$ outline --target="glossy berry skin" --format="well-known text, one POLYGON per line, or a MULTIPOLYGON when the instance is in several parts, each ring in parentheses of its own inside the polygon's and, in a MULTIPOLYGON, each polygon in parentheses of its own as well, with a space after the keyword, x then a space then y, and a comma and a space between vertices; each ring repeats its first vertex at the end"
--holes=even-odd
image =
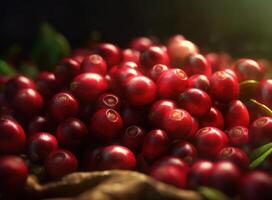
POLYGON ((241 171, 245 171, 248 170, 249 166, 249 159, 247 155, 244 151, 239 148, 233 147, 226 147, 222 149, 221 149, 218 155, 218 160, 224 160, 229 161, 233 163, 238 167, 239 167, 241 171))
POLYGON ((36 86, 37 90, 43 97, 48 99, 49 98, 54 94, 57 89, 57 80, 54 73, 45 71, 40 73, 39 74, 36 79, 36 86))
POLYGON ((272 108, 272 79, 267 79, 259 82, 256 89, 256 96, 257 100, 269 107, 272 108))
POLYGON ((88 73, 88 72, 92 73, 96 73, 101 75, 105 75, 107 71, 107 67, 106 63, 102 57, 98 55, 94 54, 92 54, 90 55, 85 57, 82 62, 81 67, 81 72, 84 73, 88 73))
POLYGON ((240 59, 234 64, 233 69, 238 78, 240 82, 247 80, 260 80, 263 78, 264 74, 264 70, 256 61, 249 59, 240 59))
POLYGON ((131 126, 130 126, 126 129, 124 134, 122 138, 122 145, 128 148, 133 151, 138 151, 142 145, 144 137, 145 132, 144 131, 141 127, 133 125, 131 126))
POLYGON ((208 113, 211 107, 212 103, 210 96, 205 92, 201 90, 193 88, 191 88, 184 91, 184 92, 179 95, 178 102, 179 107, 183 108, 189 112, 192 115, 196 117, 201 117, 208 113))
POLYGON ((192 127, 189 135, 188 138, 189 141, 193 141, 196 133, 198 131, 199 127, 199 120, 197 118, 193 117, 192 118, 192 127))
POLYGON ((47 132, 49 131, 51 127, 50 126, 50 122, 48 118, 48 117, 41 116, 37 116, 33 118, 28 125, 27 134, 29 136, 33 135, 34 133, 41 132, 47 132))
POLYGON ((239 188, 240 188, 240 194, 241 200, 257 200, 261 199, 263 200, 267 200, 271 199, 272 193, 272 179, 271 175, 265 173, 260 171, 254 171, 250 172, 242 178, 241 184, 239 188))
POLYGON ((21 153, 23 150, 25 145, 26 137, 25 133, 22 127, 17 122, 10 119, 0 119, 0 128, 1 132, 0 137, 0 153, 5 154, 14 154, 21 153))
POLYGON ((102 43, 97 46, 96 51, 99 55, 103 57, 103 58, 106 62, 109 67, 113 66, 119 63, 121 59, 121 53, 120 49, 116 46, 112 44, 108 43, 102 43))
POLYGON ((136 50, 130 49, 124 49, 122 52, 122 61, 125 62, 132 62, 139 63, 140 61, 140 52, 136 50))
POLYGON ((158 46, 151 46, 142 53, 140 58, 141 62, 141 65, 146 69, 151 69, 154 65, 158 64, 162 64, 167 65, 169 64, 169 60, 167 52, 166 52, 161 48, 158 46))
POLYGON ((248 144, 249 138, 248 129, 246 127, 240 126, 234 126, 226 131, 226 135, 227 134, 229 139, 229 143, 231 146, 238 147, 242 147, 247 144, 248 144))
POLYGON ((125 83, 124 90, 125 88, 125 95, 127 100, 130 105, 135 106, 141 106, 146 105, 150 103, 155 100, 156 96, 156 86, 155 84, 152 80, 147 77, 143 76, 134 76, 136 77, 129 78, 125 83))
POLYGON ((100 109, 92 116, 90 124, 90 133, 97 138, 104 141, 109 141, 115 138, 121 134, 122 132, 123 125, 123 121, 119 113, 116 111, 112 109, 100 109))
POLYGON ((175 68, 173 69, 169 69, 169 70, 162 73, 157 80, 157 86, 158 96, 162 98, 175 98, 187 88, 188 84, 188 78, 185 72, 184 71, 180 69, 175 68))
POLYGON ((210 177, 211 181, 211 186, 215 188, 232 197, 237 194, 239 187, 239 181, 241 176, 239 168, 236 167, 233 163, 226 161, 220 161, 216 163, 215 163, 212 169, 212 172, 210 177))
POLYGON ((189 76, 188 83, 188 88, 196 88, 204 91, 208 93, 209 93, 210 87, 210 82, 208 78, 206 77, 208 76, 202 75, 197 74, 195 75, 194 75, 190 77, 189 76))
POLYGON ((199 154, 203 157, 206 158, 208 158, 215 159, 219 151, 228 145, 228 139, 225 133, 217 128, 213 127, 204 127, 206 128, 199 129, 196 134, 195 137, 195 144, 199 154))
POLYGON ((65 58, 61 60, 59 64, 56 68, 55 72, 55 76, 57 80, 57 82, 61 85, 65 86, 69 84, 71 80, 79 74, 80 74, 80 63, 77 61, 71 58, 65 58))
POLYGON ((80 100, 84 102, 91 102, 95 101, 97 97, 98 97, 108 89, 108 84, 105 78, 102 76, 98 74, 92 73, 83 73, 74 78, 70 86, 70 88, 73 94, 80 100))
POLYGON ((149 74, 150 78, 154 80, 155 82, 158 78, 163 72, 168 70, 169 68, 168 66, 161 64, 157 64, 155 65, 150 69, 149 74))
POLYGON ((168 137, 166 132, 160 129, 155 129, 146 134, 146 135, 144 138, 142 146, 142 150, 141 152, 145 159, 146 158, 148 160, 153 161, 162 156, 166 154, 168 149, 169 141, 168 137))
POLYGON ((31 160, 34 161, 44 161, 47 156, 52 152, 58 149, 58 142, 56 138, 52 134, 45 132, 39 132, 41 133, 36 133, 31 136, 28 140, 27 149, 28 147, 28 154, 31 160))
POLYGON ((16 95, 14 96, 13 101, 13 105, 17 112, 25 114, 30 116, 34 116, 36 114, 42 109, 44 102, 43 98, 40 94, 40 93, 33 89, 24 89, 19 91, 18 91, 16 95))
POLYGON ((221 129, 225 128, 224 127, 224 119, 222 114, 220 110, 212 106, 210 109, 211 110, 200 119, 200 127, 205 127, 209 126, 221 129))
POLYGON ((247 127, 249 124, 249 113, 246 106, 239 100, 235 100, 229 103, 228 108, 225 114, 225 124, 226 128, 230 128, 236 126, 243 126, 247 127))
POLYGON ((162 99, 153 103, 153 104, 150 109, 148 117, 150 121, 153 125, 155 127, 160 127, 161 129, 162 125, 164 116, 166 116, 167 113, 175 108, 177 108, 177 106, 176 102, 168 99, 162 99))
POLYGON ((210 184, 210 177, 212 173, 212 169, 214 164, 212 162, 204 160, 198 160, 192 165, 188 173, 188 187, 191 189, 195 189, 199 186, 209 186, 210 184))
POLYGON ((98 99, 96 103, 96 108, 98 109, 107 108, 116 110, 120 110, 121 104, 121 99, 116 95, 112 93, 103 93, 98 99))
POLYGON ((261 117, 257 119, 252 123, 251 124, 249 128, 249 137, 251 142, 257 144, 264 144, 272 141, 272 136, 271 132, 272 128, 272 117, 261 117))
POLYGON ((186 111, 182 109, 174 109, 167 113, 163 119, 163 124, 162 126, 172 140, 184 139, 190 135, 192 126, 192 118, 190 114, 186 111))
POLYGON ((68 93, 62 92, 63 93, 58 93, 52 97, 52 98, 49 104, 49 111, 52 118, 58 121, 61 121, 67 118, 76 116, 78 112, 79 108, 79 105, 77 99, 72 95, 68 93))
POLYGON ((171 147, 171 153, 169 153, 173 156, 175 156, 183 160, 190 165, 194 163, 196 161, 197 155, 197 151, 195 147, 190 143, 186 141, 180 141, 176 143, 171 147))
POLYGON ((210 92, 212 97, 216 100, 226 103, 231 101, 237 99, 239 92, 239 88, 238 81, 230 74, 224 71, 218 71, 214 73, 213 73, 210 79, 210 92))
POLYGON ((74 118, 68 118, 60 123, 57 128, 56 133, 56 137, 58 141, 60 144, 61 145, 68 148, 71 148, 79 146, 88 133, 87 128, 83 122, 78 119, 74 118))
POLYGON ((94 160, 94 169, 99 170, 109 170, 114 169, 131 170, 135 169, 136 165, 136 160, 134 154, 127 148, 123 146, 117 145, 111 145, 103 148, 99 150, 93 158, 94 160))
POLYGON ((211 73, 211 67, 209 62, 200 54, 191 54, 193 55, 189 55, 185 60, 184 63, 181 68, 182 69, 183 69, 188 76, 190 76, 198 74, 202 74, 208 77, 210 77, 211 73))
POLYGON ((50 153, 47 157, 44 164, 46 173, 52 178, 54 179, 59 178, 73 172, 77 171, 78 166, 78 162, 77 159, 73 153, 69 151, 60 149, 50 153))
POLYGON ((14 192, 21 191, 24 186, 25 185, 28 174, 28 170, 27 166, 23 160, 18 156, 11 155, 9 156, 1 156, 0 159, 0 192, 3 193, 10 193, 14 192))
POLYGON ((152 40, 146 37, 140 37, 136 38, 131 41, 129 46, 131 46, 129 47, 138 51, 142 52, 146 50, 153 45, 153 44, 152 40))

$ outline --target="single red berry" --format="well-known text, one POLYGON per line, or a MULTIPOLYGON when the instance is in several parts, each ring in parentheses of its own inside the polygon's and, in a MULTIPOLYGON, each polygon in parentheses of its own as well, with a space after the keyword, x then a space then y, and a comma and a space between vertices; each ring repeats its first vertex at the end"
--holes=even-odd
POLYGON ((139 63, 140 61, 140 52, 136 50, 130 49, 124 49, 122 52, 122 61, 125 62, 130 62, 139 63))
POLYGON ((10 119, 0 119, 0 128, 1 132, 0 137, 0 153, 5 154, 12 154, 21 153, 23 150, 25 145, 26 137, 25 133, 22 127, 17 122, 10 119))
POLYGON ((235 100, 231 102, 230 102, 228 106, 227 110, 225 113, 225 122, 226 128, 230 128, 236 126, 243 126, 247 127, 249 124, 249 113, 246 106, 239 100, 235 100))
POLYGON ((138 126, 132 125, 133 126, 129 126, 125 131, 124 135, 122 137, 122 145, 128 148, 133 151, 137 151, 141 148, 143 141, 144 137, 144 133, 145 133, 143 129, 142 128, 138 126))
POLYGON ((272 117, 261 117, 257 119, 252 123, 251 124, 249 128, 249 137, 251 142, 257 144, 264 144, 272 141, 272 136, 271 132, 272 128, 272 117))
POLYGON ((83 122, 78 119, 74 118, 68 118, 59 124, 56 131, 56 137, 58 141, 60 144, 61 145, 65 147, 72 148, 80 145, 81 143, 88 133, 87 128, 83 122))
POLYGON ((108 43, 102 43, 97 46, 96 51, 99 55, 101 55, 106 62, 109 67, 113 66, 119 63, 121 59, 121 53, 120 49, 116 46, 112 44, 108 43))
POLYGON ((142 66, 146 69, 149 69, 153 67, 154 65, 159 64, 169 65, 169 58, 167 52, 166 52, 161 48, 158 46, 152 46, 148 48, 142 53, 140 58, 142 66))
POLYGON ((197 151, 193 144, 189 143, 190 142, 184 141, 183 140, 174 144, 171 148, 171 153, 169 153, 173 156, 175 156, 183 160, 190 165, 194 163, 196 161, 197 157, 197 151))
POLYGON ((29 137, 30 136, 34 134, 34 133, 41 132, 46 132, 50 131, 50 122, 48 118, 48 117, 41 116, 37 116, 33 118, 28 125, 27 133, 29 137))
POLYGON ((233 100, 237 99, 239 92, 239 88, 238 81, 230 74, 224 71, 218 71, 213 74, 212 75, 210 79, 210 92, 213 98, 221 102, 229 102, 233 100))
POLYGON ((167 113, 163 119, 163 124, 162 126, 164 130, 168 133, 169 137, 173 140, 183 139, 189 136, 191 132, 192 124, 192 118, 190 114, 186 111, 182 109, 174 109, 167 113))
POLYGON ((155 100, 156 96, 156 86, 154 82, 150 79, 148 77, 142 76, 136 76, 131 78, 130 78, 126 81, 124 86, 126 99, 127 99, 128 103, 133 106, 142 106, 150 103, 155 100))
POLYGON ((116 65, 116 69, 124 67, 125 69, 126 67, 135 69, 139 70, 139 67, 137 63, 132 61, 126 61, 122 62, 120 65, 116 65))
POLYGON ((155 81, 158 79, 158 78, 163 72, 168 70, 169 68, 168 66, 161 64, 157 64, 155 65, 150 69, 149 73, 149 77, 155 81))
POLYGON ((211 107, 209 112, 200 119, 200 127, 206 127, 210 126, 211 127, 215 127, 221 129, 225 128, 224 127, 224 119, 222 114, 221 111, 214 107, 211 107))
POLYGON ((183 70, 174 68, 175 69, 170 69, 164 72, 158 77, 157 82, 157 87, 158 95, 162 98, 175 98, 187 88, 188 84, 188 78, 186 74, 183 70))
POLYGON ((32 135, 28 140, 28 144, 27 146, 28 150, 28 154, 31 160, 34 161, 44 161, 49 154, 54 151, 58 149, 58 142, 56 138, 52 134, 45 132, 40 132, 32 135))
POLYGON ((13 193, 22 190, 26 182, 28 174, 28 170, 27 166, 23 160, 18 156, 11 155, 9 156, 1 156, 0 159, 0 192, 3 193, 13 193))
POLYGON ((222 69, 222 71, 226 72, 231 75, 234 76, 232 77, 238 81, 238 78, 236 73, 234 73, 236 72, 231 69, 227 69, 229 68, 225 69, 222 69))
POLYGON ((129 47, 138 51, 142 52, 146 50, 153 45, 153 44, 152 40, 146 37, 140 37, 136 38, 131 41, 129 46, 131 46, 129 47))
POLYGON ((142 125, 147 121, 146 117, 146 113, 145 109, 138 107, 124 107, 122 111, 122 118, 126 127, 132 125, 142 125))
POLYGON ((272 108, 272 79, 267 79, 259 82, 256 89, 256 96, 257 100, 269 107, 272 108))
POLYGON ((242 178, 241 184, 239 188, 240 188, 240 195, 241 200, 267 200, 271 199, 272 193, 272 179, 271 175, 264 172, 258 171, 253 171, 251 172, 250 172, 242 178))
POLYGON ((91 119, 90 126, 91 134, 97 138, 105 141, 109 141, 115 138, 121 134, 122 132, 123 125, 123 121, 119 113, 116 111, 112 109, 100 109, 93 115, 91 119))
POLYGON ((83 48, 80 48, 72 50, 71 55, 72 58, 80 63, 82 62, 85 57, 91 54, 90 50, 83 48))
POLYGON ((52 98, 49 105, 49 111, 52 118, 58 121, 60 121, 70 117, 73 117, 77 115, 79 107, 78 101, 76 100, 74 96, 68 93, 62 92, 63 93, 58 93, 52 97, 52 98))
POLYGON ((50 153, 46 159, 44 164, 46 173, 52 178, 61 178, 61 177, 73 172, 77 171, 78 166, 78 162, 77 159, 73 153, 69 151, 60 149, 50 153))
POLYGON ((153 161, 162 156, 166 154, 168 149, 169 141, 168 137, 166 132, 160 129, 155 129, 146 134, 146 135, 143 141, 142 150, 142 155, 148 160, 149 160, 153 161))
POLYGON ((190 77, 189 76, 188 83, 188 88, 196 88, 204 91, 208 93, 209 93, 210 87, 210 82, 208 78, 206 77, 208 76, 202 75, 197 74, 195 75, 194 75, 190 77))
POLYGON ((76 97, 84 102, 92 102, 104 92, 108 89, 108 84, 105 78, 102 76, 98 74, 92 73, 84 73, 79 75, 74 78, 71 84, 71 90, 76 97))
POLYGON ((192 118, 192 127, 190 133, 188 137, 188 140, 193 141, 196 133, 198 131, 199 127, 199 122, 197 118, 193 117, 192 118))
POLYGON ((179 95, 178 101, 178 105, 186 110, 192 115, 196 117, 201 117, 208 113, 211 107, 212 103, 210 96, 205 92, 201 90, 193 88, 191 88, 184 91, 184 92, 179 95))
POLYGON ((228 138, 224 132, 214 127, 206 127, 197 131, 197 132, 195 136, 195 144, 199 154, 203 157, 206 158, 210 158, 215 159, 218 154, 219 151, 228 145, 228 138))
POLYGON ((102 57, 98 55, 94 54, 93 54, 86 56, 83 60, 81 64, 81 72, 84 73, 88 73, 88 72, 92 73, 96 73, 101 75, 105 75, 107 71, 107 67, 106 63, 102 57))
POLYGON ((216 72, 217 71, 222 70, 223 66, 221 64, 220 59, 218 54, 216 53, 211 52, 211 53, 206 54, 205 56, 206 60, 210 63, 212 70, 212 72, 216 72))
POLYGON ((101 95, 98 99, 96 103, 96 108, 98 109, 107 108, 116 110, 120 110, 121 106, 121 99, 116 95, 112 93, 105 93, 101 95))
POLYGON ((248 144, 249 139, 248 130, 246 127, 240 126, 234 126, 226 131, 226 135, 227 134, 229 139, 229 143, 231 146, 238 147, 242 147, 247 144, 248 144))
POLYGON ((50 72, 40 72, 36 79, 36 83, 37 91, 45 98, 49 98, 56 92, 57 86, 57 81, 54 73, 50 72))

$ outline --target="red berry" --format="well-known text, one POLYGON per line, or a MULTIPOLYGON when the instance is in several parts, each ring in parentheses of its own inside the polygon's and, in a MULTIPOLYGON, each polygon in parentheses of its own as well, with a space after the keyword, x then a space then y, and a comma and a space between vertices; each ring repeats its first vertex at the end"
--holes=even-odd
POLYGON ((204 91, 208 93, 210 89, 210 82, 208 78, 206 77, 208 76, 202 75, 197 74, 192 76, 188 79, 188 88, 196 88, 204 91))
POLYGON ((267 79, 259 82, 256 89, 256 94, 257 100, 258 100, 262 103, 271 108, 272 108, 272 79, 267 79))
POLYGON ((169 69, 168 66, 161 64, 157 64, 155 65, 150 69, 149 74, 150 78, 154 80, 155 82, 158 78, 163 72, 168 70, 169 69))
POLYGON ((49 154, 45 161, 45 169, 47 174, 52 178, 61 178, 61 177, 73 172, 77 171, 78 165, 78 163, 77 159, 73 153, 69 151, 60 149, 52 152, 49 154))
POLYGON ((107 108, 116 110, 120 110, 121 104, 121 99, 116 95, 112 93, 105 93, 103 94, 99 97, 99 98, 96 103, 96 108, 98 109, 107 108))
POLYGON ((161 64, 168 65, 169 64, 169 60, 167 52, 166 52, 161 48, 158 46, 152 46, 147 49, 141 54, 141 63, 144 68, 149 69, 153 67, 153 66, 157 64, 161 64))
POLYGON ((56 136, 60 145, 64 146, 65 147, 72 148, 80 145, 81 143, 88 133, 87 129, 84 123, 79 120, 80 119, 72 118, 68 118, 59 124, 56 131, 56 136))
POLYGON ((194 140, 195 135, 199 128, 199 122, 197 118, 193 117, 192 118, 192 127, 190 133, 188 137, 188 141, 189 139, 190 141, 194 140))
POLYGON ((48 132, 50 129, 50 123, 48 118, 43 116, 37 116, 31 120, 28 126, 27 133, 30 136, 34 134, 34 133, 41 132, 48 132))
POLYGON ((249 137, 251 142, 257 144, 264 144, 272 141, 272 136, 271 132, 272 128, 272 117, 261 117, 257 119, 252 123, 251 124, 249 130, 249 137))
POLYGON ((127 128, 122 138, 122 145, 128 148, 133 151, 137 151, 142 145, 144 137, 144 131, 141 127, 133 125, 127 128))
POLYGON ((152 40, 146 37, 139 37, 137 38, 136 38, 131 41, 129 46, 133 49, 137 50, 138 51, 142 52, 146 50, 153 45, 153 44, 152 40))
POLYGON ((118 112, 112 109, 100 109, 93 115, 91 119, 90 126, 91 134, 97 138, 105 141, 109 141, 115 138, 121 134, 122 132, 123 125, 123 121, 121 117, 118 112))
POLYGON ((248 133, 248 129, 246 127, 240 126, 235 126, 226 131, 226 133, 228 136, 230 145, 233 146, 238 147, 242 147, 247 144, 248 144, 249 138, 248 133))
POLYGON ((136 50, 130 49, 124 49, 122 52, 122 59, 123 57, 122 61, 125 62, 132 62, 139 63, 140 61, 140 52, 136 50))
POLYGON ((44 132, 39 132, 41 133, 36 133, 31 136, 28 140, 28 146, 27 144, 28 150, 28 155, 29 155, 31 160, 36 161, 44 161, 47 156, 52 152, 58 149, 58 142, 56 138, 52 134, 44 132))
POLYGON ((91 54, 83 59, 81 66, 81 72, 84 73, 88 73, 88 72, 92 73, 96 73, 101 75, 105 75, 107 71, 107 66, 105 62, 101 56, 95 54, 91 54))
POLYGON ((158 95, 162 98, 175 98, 187 88, 188 84, 188 79, 186 74, 183 70, 174 68, 176 69, 170 69, 162 73, 157 80, 157 87, 158 95))
POLYGON ((0 137, 0 153, 5 154, 11 154, 20 153, 23 151, 25 144, 26 138, 25 133, 22 127, 16 122, 12 120, 8 119, 0 119, 0 128, 1 132, 0 137))
POLYGON ((113 66, 119 63, 121 59, 121 53, 120 49, 116 46, 112 44, 108 43, 101 43, 103 44, 99 44, 96 49, 97 53, 103 57, 109 67, 113 66))
POLYGON ((37 91, 45 98, 50 98, 55 92, 57 88, 57 81, 54 73, 50 72, 42 72, 37 76, 36 81, 37 91))
POLYGON ((179 141, 173 145, 171 149, 171 153, 169 153, 173 156, 175 156, 183 160, 189 164, 191 165, 192 164, 196 161, 197 155, 197 151, 195 147, 190 143, 186 141, 179 141))
POLYGON ((217 155, 221 149, 222 149, 228 145, 228 139, 225 133, 222 131, 214 127, 206 127, 197 131, 196 135, 195 136, 195 144, 198 151, 201 156, 205 158, 216 158, 217 155))
POLYGON ((71 90, 76 97, 77 97, 84 102, 88 102, 88 103, 93 101, 104 92, 108 89, 108 84, 105 78, 102 76, 98 74, 92 73, 84 73, 79 75, 74 78, 71 84, 71 90))
POLYGON ((162 156, 165 155, 168 149, 169 140, 166 132, 160 129, 155 129, 146 134, 146 135, 143 141, 142 150, 142 155, 148 160, 149 160, 153 161, 162 156))
POLYGON ((50 114, 55 120, 60 121, 70 117, 73 117, 77 115, 79 107, 78 102, 75 98, 75 97, 68 93, 62 92, 63 93, 58 93, 52 97, 52 98, 49 105, 49 110, 50 114))
POLYGON ((246 106, 239 100, 235 100, 229 103, 228 108, 225 114, 225 122, 226 128, 230 128, 236 126, 243 126, 247 127, 249 124, 249 114, 246 106))
POLYGON ((211 107, 209 112, 203 116, 200 120, 200 127, 205 127, 209 126, 214 127, 221 129, 225 128, 224 127, 224 119, 222 114, 221 111, 214 107, 211 107))

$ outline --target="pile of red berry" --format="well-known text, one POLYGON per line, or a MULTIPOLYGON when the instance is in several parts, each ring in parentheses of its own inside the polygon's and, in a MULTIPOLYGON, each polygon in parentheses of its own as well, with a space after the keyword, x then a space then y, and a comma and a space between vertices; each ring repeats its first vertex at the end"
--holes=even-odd
POLYGON ((212 187, 231 197, 238 196, 245 200, 269 199, 272 197, 271 156, 256 170, 250 169, 249 155, 259 146, 272 142, 272 117, 266 115, 247 98, 241 97, 239 83, 250 80, 255 80, 257 84, 253 97, 260 103, 265 104, 267 109, 272 108, 272 80, 264 79, 267 69, 262 63, 249 59, 241 59, 233 63, 227 55, 211 53, 201 55, 196 45, 181 36, 174 36, 168 41, 166 46, 156 43, 148 38, 137 38, 132 41, 128 49, 120 49, 115 45, 107 43, 96 44, 93 49, 80 49, 73 52, 71 56, 60 61, 54 72, 43 71, 33 80, 21 75, 9 78, 1 82, 0 99, 1 110, 0 117, 0 192, 7 193, 23 188, 29 171, 35 174, 35 166, 44 169, 43 180, 47 181, 59 178, 71 172, 119 169, 140 171, 149 175, 156 179, 180 188, 196 189, 200 186, 212 187))

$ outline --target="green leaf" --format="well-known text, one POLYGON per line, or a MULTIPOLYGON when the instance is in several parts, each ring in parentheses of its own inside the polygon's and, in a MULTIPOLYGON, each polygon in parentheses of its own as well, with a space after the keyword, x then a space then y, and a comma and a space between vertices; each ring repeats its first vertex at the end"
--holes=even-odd
POLYGON ((2 60, 0 60, 0 74, 8 76, 12 76, 12 75, 16 74, 16 70, 4 61, 2 60))
POLYGON ((272 110, 265 105, 261 103, 254 99, 250 99, 249 101, 258 107, 262 112, 262 114, 263 112, 265 116, 269 116, 272 117, 272 110))
POLYGON ((203 187, 199 187, 198 190, 207 200, 230 200, 230 198, 221 192, 213 188, 207 187, 201 186, 203 187))
POLYGON ((272 143, 268 143, 268 144, 262 146, 258 148, 254 151, 251 153, 250 158, 251 161, 250 166, 251 169, 254 169, 260 165, 260 164, 264 162, 267 157, 272 154, 272 143))
POLYGON ((27 63, 25 62, 21 64, 19 68, 21 73, 31 78, 35 78, 38 73, 38 70, 36 66, 30 63, 27 63))
POLYGON ((248 80, 244 81, 239 84, 240 90, 239 97, 243 99, 248 99, 254 97, 256 92, 256 88, 259 82, 255 80, 248 80))

